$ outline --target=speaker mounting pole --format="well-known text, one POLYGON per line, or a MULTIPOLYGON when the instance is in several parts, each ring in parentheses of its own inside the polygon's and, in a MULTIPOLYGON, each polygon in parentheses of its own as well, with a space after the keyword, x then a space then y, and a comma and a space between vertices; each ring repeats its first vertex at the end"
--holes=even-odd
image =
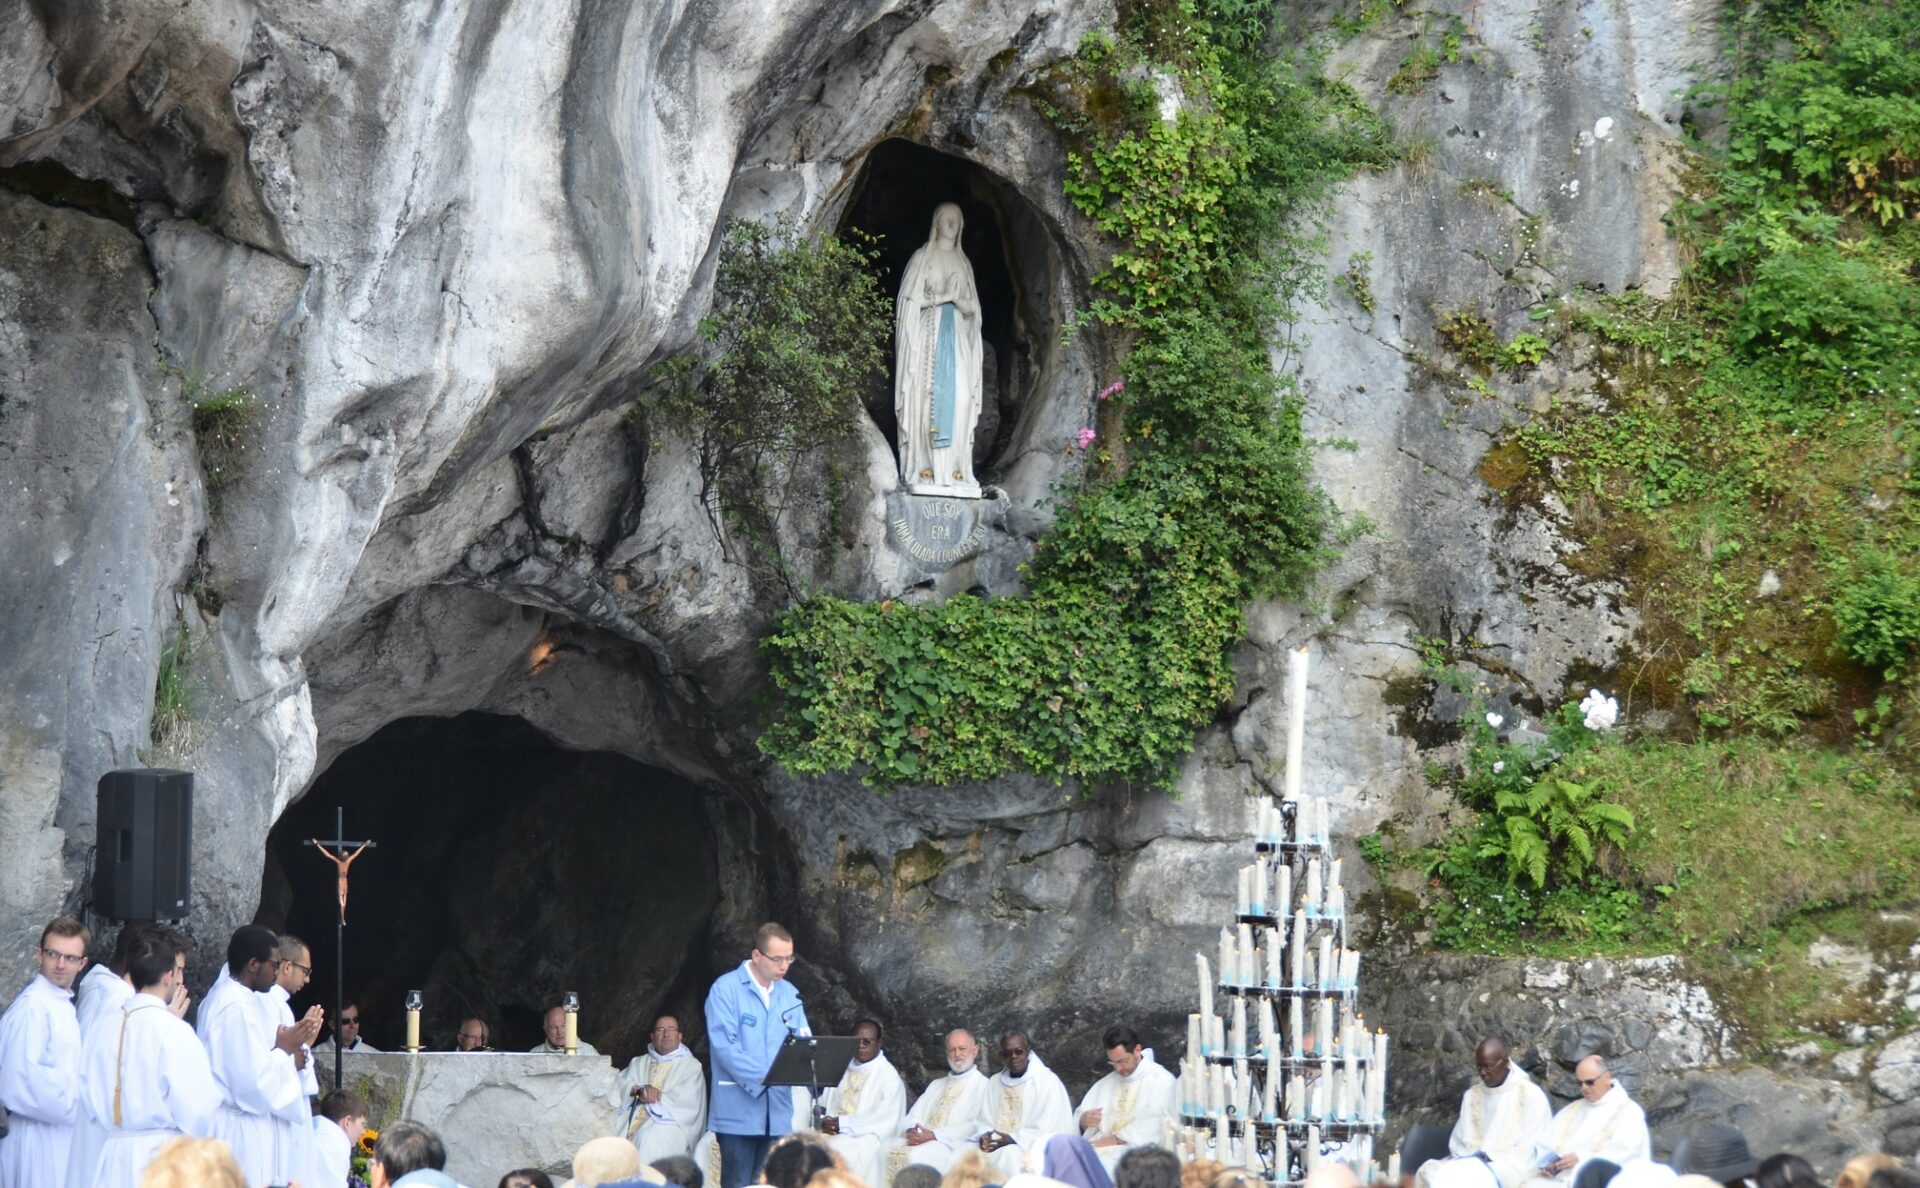
POLYGON ((372 840, 345 840, 344 807, 336 806, 335 838, 327 840, 310 839, 305 843, 316 847, 320 854, 336 866, 338 875, 337 888, 338 913, 336 922, 334 1024, 335 1055, 334 1060, 334 1089, 341 1090, 343 1082, 344 1052, 339 1042, 338 1021, 344 1007, 344 934, 349 881, 348 872, 353 861, 369 848, 378 848, 372 840))

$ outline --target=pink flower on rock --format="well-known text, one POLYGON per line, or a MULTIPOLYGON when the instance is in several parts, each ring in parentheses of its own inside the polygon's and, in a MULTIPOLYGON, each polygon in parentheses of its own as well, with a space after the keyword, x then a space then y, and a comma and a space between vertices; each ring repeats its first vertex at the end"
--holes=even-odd
POLYGON ((1076 436, 1076 444, 1079 449, 1084 450, 1088 448, 1096 438, 1096 432, 1093 428, 1089 427, 1080 430, 1076 436))
POLYGON ((1117 380, 1098 393, 1097 400, 1104 401, 1125 390, 1125 380, 1117 380))

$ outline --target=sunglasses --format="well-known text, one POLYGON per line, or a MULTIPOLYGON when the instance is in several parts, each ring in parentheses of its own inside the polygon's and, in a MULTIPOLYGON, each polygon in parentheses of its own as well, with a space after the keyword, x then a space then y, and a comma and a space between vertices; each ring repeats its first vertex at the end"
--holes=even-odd
POLYGON ((1589 1079, 1582 1079, 1576 1078, 1578 1085, 1583 1088, 1591 1087, 1597 1084, 1603 1079, 1605 1074, 1601 1076, 1589 1079))

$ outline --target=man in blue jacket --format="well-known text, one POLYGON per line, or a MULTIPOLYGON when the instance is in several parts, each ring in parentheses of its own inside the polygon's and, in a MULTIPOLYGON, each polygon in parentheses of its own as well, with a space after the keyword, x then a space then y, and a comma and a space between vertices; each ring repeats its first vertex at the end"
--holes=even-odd
POLYGON ((768 922, 757 929, 751 954, 739 967, 716 979, 705 1002, 705 1015, 713 1067, 710 1124, 720 1148, 722 1188, 742 1188, 756 1179, 774 1137, 790 1132, 793 1106, 789 1088, 762 1084, 788 1034, 811 1034, 797 991, 785 980, 795 958, 792 934, 780 924, 768 922))

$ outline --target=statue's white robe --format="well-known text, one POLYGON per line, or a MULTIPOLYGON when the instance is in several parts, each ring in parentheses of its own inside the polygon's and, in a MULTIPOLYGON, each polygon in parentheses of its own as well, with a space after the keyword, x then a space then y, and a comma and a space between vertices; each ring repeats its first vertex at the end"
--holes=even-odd
POLYGON ((1015 1142, 986 1155, 1001 1183, 1022 1172, 1026 1153, 1041 1146, 1050 1136, 1075 1133, 1074 1115, 1066 1088, 1060 1078, 1035 1054, 1030 1054, 1027 1073, 1016 1081, 1004 1068, 991 1079, 988 1129, 1009 1134, 1015 1142))
POLYGON ((1622 1166, 1651 1158, 1650 1134, 1642 1108, 1632 1101, 1617 1080, 1599 1100, 1591 1104, 1580 1098, 1559 1111, 1536 1145, 1558 1156, 1575 1156, 1580 1161, 1566 1172, 1550 1176, 1539 1172, 1525 1182, 1522 1188, 1564 1188, 1572 1183, 1587 1160, 1599 1158, 1622 1166))
POLYGON ((839 1134, 827 1137, 829 1145, 843 1158, 850 1172, 870 1186, 884 1186, 884 1144, 891 1144, 903 1130, 907 1105, 905 1083, 882 1051, 866 1064, 849 1063, 838 1085, 826 1092, 823 1102, 825 1112, 838 1120, 839 1134))
POLYGON ((1490 1088, 1476 1079, 1463 1096, 1461 1110, 1449 1142, 1450 1158, 1427 1161, 1416 1171, 1417 1188, 1495 1188, 1518 1188, 1535 1171, 1534 1147, 1552 1122, 1551 1106, 1544 1092, 1516 1065, 1509 1065, 1508 1076, 1498 1088, 1490 1088))
POLYGON ((1154 1059, 1152 1049, 1143 1049, 1140 1063, 1131 1075, 1124 1077, 1112 1071, 1089 1088, 1074 1114, 1075 1121, 1092 1109, 1103 1110, 1100 1125, 1082 1133, 1095 1147, 1110 1176, 1122 1156, 1135 1146, 1165 1142, 1178 1108, 1177 1079, 1154 1059), (1111 1137, 1121 1139, 1120 1145, 1098 1145, 1102 1139, 1111 1137))
POLYGON ((889 1150, 881 1183, 889 1184, 901 1168, 914 1164, 930 1166, 944 1174, 957 1154, 973 1144, 989 1125, 988 1104, 990 1081, 975 1067, 963 1073, 938 1078, 922 1093, 902 1123, 889 1150), (933 1132, 934 1140, 917 1145, 908 1145, 899 1137, 917 1124, 933 1132))
POLYGON ((233 990, 209 996, 214 1008, 201 1022, 212 1072, 223 1096, 213 1135, 229 1143, 251 1188, 286 1183, 297 1172, 295 1126, 303 1127, 310 1142, 311 1128, 307 1102, 293 1058, 274 1045, 279 1019, 269 994, 253 992, 228 978, 233 990))
POLYGON ((0 1142, 0 1188, 42 1188, 65 1185, 79 1095, 80 1034, 71 992, 37 974, 0 1016, 0 1100, 11 1114, 10 1131, 0 1142))
POLYGON ((162 1145, 178 1136, 214 1137, 221 1099, 206 1050, 186 1023, 174 1017, 159 998, 148 994, 130 995, 120 1009, 97 1023, 86 1035, 82 1060, 82 1095, 85 1110, 104 1133, 97 1162, 86 1182, 92 1188, 136 1188, 145 1166, 162 1145), (115 1088, 119 1088, 119 1116, 115 1116, 115 1088))
MULTIPOLYGON (((89 1036, 107 1019, 117 1031, 122 1007, 135 993, 125 978, 114 974, 104 964, 94 963, 86 972, 76 989, 76 1004, 82 1050, 86 1047, 89 1036)), ((72 1148, 68 1163, 67 1188, 90 1188, 94 1169, 106 1134, 87 1109, 81 1108, 76 1111, 72 1148)))
POLYGON ((617 1135, 630 1139, 639 1151, 643 1165, 668 1156, 688 1156, 706 1125, 706 1084, 702 1065, 684 1045, 662 1058, 650 1045, 646 1053, 630 1062, 618 1078, 614 1091, 617 1135), (649 1086, 661 1090, 661 1101, 641 1106, 631 1097, 634 1089, 649 1086))

